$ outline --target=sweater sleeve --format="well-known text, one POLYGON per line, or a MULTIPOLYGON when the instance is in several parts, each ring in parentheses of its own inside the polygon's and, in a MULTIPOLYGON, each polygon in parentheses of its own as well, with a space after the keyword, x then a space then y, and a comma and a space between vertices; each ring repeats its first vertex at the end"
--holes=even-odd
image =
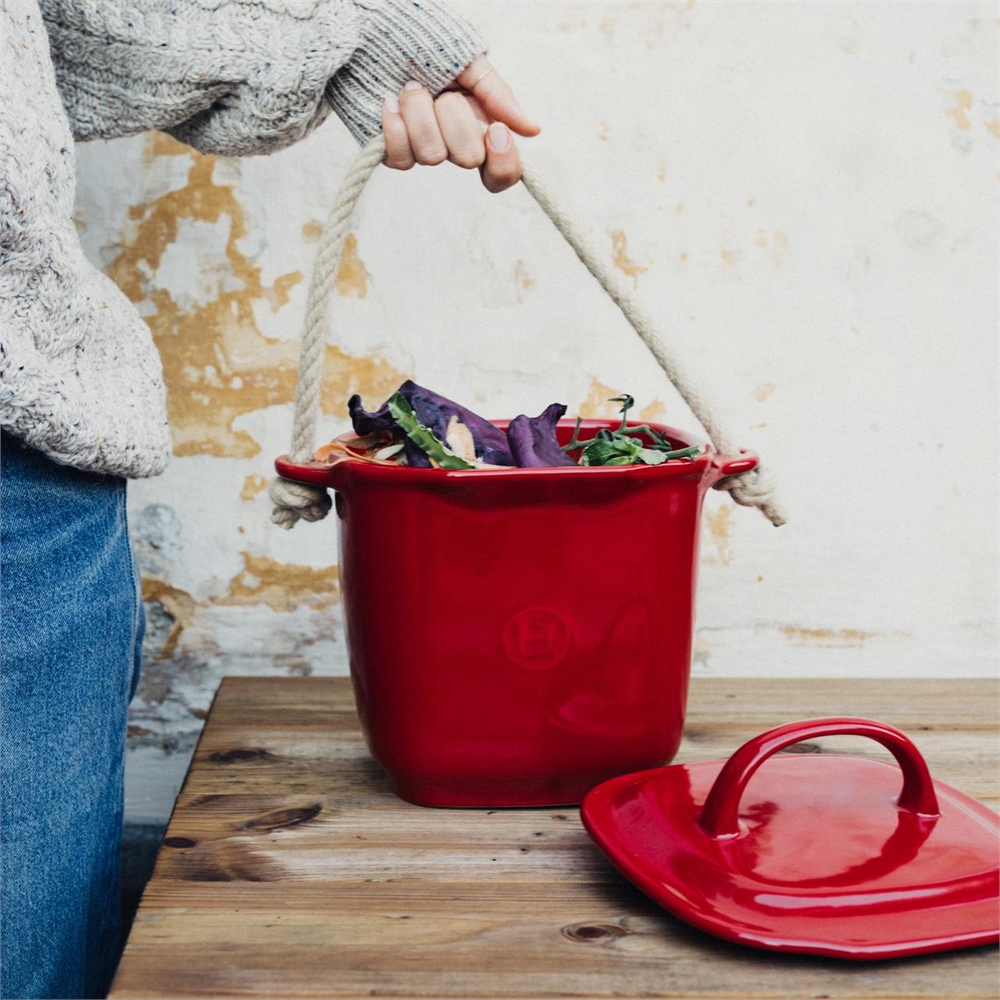
POLYGON ((486 48, 473 26, 437 0, 41 0, 61 97, 76 139, 110 138, 158 128, 205 153, 244 155, 273 152, 303 138, 334 109, 360 143, 380 133, 381 101, 414 78, 437 94, 486 48))

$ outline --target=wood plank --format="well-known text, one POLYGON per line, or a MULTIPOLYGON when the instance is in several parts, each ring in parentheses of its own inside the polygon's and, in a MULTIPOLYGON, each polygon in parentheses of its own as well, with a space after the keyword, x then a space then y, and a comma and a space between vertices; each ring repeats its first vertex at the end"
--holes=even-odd
MULTIPOLYGON (((989 947, 898 961, 853 963, 763 952, 722 942, 679 922, 638 892, 607 863, 583 831, 576 809, 442 810, 400 802, 368 756, 357 726, 349 683, 341 678, 226 678, 216 698, 130 937, 111 997, 343 997, 376 995, 437 997, 671 996, 678 997, 996 997, 997 951, 989 947)), ((861 715, 889 722, 914 737, 936 777, 993 804, 998 800, 997 703, 995 687, 986 681, 780 680, 694 679, 685 737, 677 762, 725 757, 752 735, 783 722, 820 715, 861 715)), ((839 738, 817 742, 828 751, 883 755, 872 742, 839 738)))

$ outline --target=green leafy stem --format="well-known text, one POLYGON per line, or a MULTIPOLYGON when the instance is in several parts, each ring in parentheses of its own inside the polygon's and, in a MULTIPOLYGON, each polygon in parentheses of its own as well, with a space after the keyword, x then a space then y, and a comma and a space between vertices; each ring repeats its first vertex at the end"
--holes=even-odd
POLYGON ((659 465, 671 459, 693 458, 702 450, 697 446, 675 449, 664 435, 647 425, 627 426, 627 413, 634 405, 634 398, 627 394, 608 400, 621 403, 622 422, 616 431, 602 429, 591 439, 582 442, 578 439, 583 418, 578 418, 571 440, 563 447, 564 451, 580 450, 579 464, 583 466, 616 466, 636 464, 659 465), (639 438, 640 434, 646 434, 653 442, 653 446, 645 446, 639 438))

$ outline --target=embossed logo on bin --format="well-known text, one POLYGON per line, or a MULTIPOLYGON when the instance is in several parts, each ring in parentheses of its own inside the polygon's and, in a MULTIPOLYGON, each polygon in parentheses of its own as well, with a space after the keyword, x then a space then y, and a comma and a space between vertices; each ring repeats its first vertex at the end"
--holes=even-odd
POLYGON ((530 607, 515 613, 507 622, 503 629, 502 643, 505 654, 514 664, 528 669, 541 670, 554 667, 564 659, 569 650, 571 637, 570 625, 564 616, 555 610, 544 607, 530 607))

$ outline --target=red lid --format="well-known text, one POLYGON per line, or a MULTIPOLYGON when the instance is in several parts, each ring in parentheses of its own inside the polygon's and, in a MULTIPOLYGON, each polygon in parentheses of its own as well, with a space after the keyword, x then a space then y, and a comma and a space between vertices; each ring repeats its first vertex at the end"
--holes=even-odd
POLYGON ((1000 817, 969 796, 932 779, 918 750, 902 733, 881 723, 863 719, 833 718, 797 722, 774 729, 745 743, 729 760, 670 766, 619 777, 598 785, 586 796, 581 809, 584 826, 613 864, 636 885, 676 916, 716 936, 760 948, 865 959, 912 955, 995 942, 1000 938, 1000 817), (757 770, 774 752, 803 740, 841 734, 867 736, 887 746, 900 765, 840 754, 781 755, 757 770))

